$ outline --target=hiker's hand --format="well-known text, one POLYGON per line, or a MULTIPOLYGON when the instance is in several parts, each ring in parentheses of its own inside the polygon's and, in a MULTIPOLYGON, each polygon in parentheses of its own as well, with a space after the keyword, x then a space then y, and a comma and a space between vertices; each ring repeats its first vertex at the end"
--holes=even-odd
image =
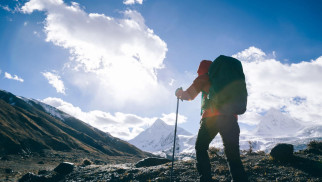
POLYGON ((183 90, 181 86, 180 88, 176 89, 175 93, 176 97, 181 98, 183 93, 183 90))

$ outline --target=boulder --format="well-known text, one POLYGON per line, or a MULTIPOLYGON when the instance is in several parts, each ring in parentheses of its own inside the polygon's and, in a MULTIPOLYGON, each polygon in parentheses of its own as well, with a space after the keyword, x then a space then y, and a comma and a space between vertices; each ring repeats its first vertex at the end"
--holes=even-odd
POLYGON ((22 182, 43 182, 47 180, 46 177, 39 175, 37 175, 33 173, 30 172, 26 174, 25 175, 17 181, 22 182))
POLYGON ((92 163, 89 159, 85 159, 84 161, 83 159, 83 163, 82 166, 87 166, 92 164, 92 163))
POLYGON ((62 175, 66 175, 72 172, 74 168, 74 164, 72 163, 66 162, 62 162, 64 163, 60 163, 54 170, 56 172, 62 175))
POLYGON ((39 170, 38 173, 38 175, 46 175, 50 173, 50 171, 44 170, 39 170))
POLYGON ((5 172, 9 174, 14 172, 13 171, 11 168, 7 168, 6 167, 5 172))
POLYGON ((2 156, 0 160, 5 161, 9 161, 11 159, 7 156, 3 156, 3 158, 2 156))
POLYGON ((273 158, 274 160, 283 161, 288 161, 292 160, 294 156, 293 155, 294 146, 290 144, 286 144, 282 143, 283 144, 278 144, 271 150, 270 154, 273 158))
POLYGON ((151 158, 146 158, 142 160, 135 164, 136 167, 144 167, 155 166, 163 164, 170 162, 171 162, 171 160, 164 158, 157 158, 149 157, 151 158))
POLYGON ((318 155, 322 155, 322 141, 318 141, 314 140, 315 141, 311 141, 308 145, 306 150, 304 151, 307 153, 317 154, 318 155))

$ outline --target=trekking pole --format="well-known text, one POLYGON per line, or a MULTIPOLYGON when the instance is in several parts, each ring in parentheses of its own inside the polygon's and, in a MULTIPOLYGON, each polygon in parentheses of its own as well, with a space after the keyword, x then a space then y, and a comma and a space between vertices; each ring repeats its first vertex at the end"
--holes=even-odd
POLYGON ((174 159, 175 149, 176 138, 177 126, 178 111, 179 105, 179 96, 177 99, 176 117, 175 125, 174 138, 173 153, 172 158, 172 162, 171 173, 170 182, 172 182, 173 172, 174 159))

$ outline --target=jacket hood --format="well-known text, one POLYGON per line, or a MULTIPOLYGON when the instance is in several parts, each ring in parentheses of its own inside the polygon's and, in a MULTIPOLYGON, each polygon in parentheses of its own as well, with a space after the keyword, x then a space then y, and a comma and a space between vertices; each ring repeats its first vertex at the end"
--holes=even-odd
POLYGON ((198 74, 198 76, 208 73, 209 68, 212 62, 213 61, 206 60, 202 60, 200 64, 197 72, 198 74))

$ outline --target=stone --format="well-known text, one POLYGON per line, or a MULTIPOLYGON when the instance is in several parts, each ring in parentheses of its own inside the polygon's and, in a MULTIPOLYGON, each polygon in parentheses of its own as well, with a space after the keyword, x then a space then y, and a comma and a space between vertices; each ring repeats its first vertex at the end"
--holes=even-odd
POLYGON ((155 166, 163 164, 170 162, 171 162, 171 160, 164 158, 157 158, 149 157, 151 158, 146 158, 142 160, 135 164, 136 167, 144 167, 155 166))
POLYGON ((38 173, 38 175, 45 175, 49 173, 49 171, 45 170, 39 170, 38 173))
POLYGON ((84 160, 82 165, 85 166, 91 165, 92 163, 90 160, 86 159, 84 160))
POLYGON ((30 172, 26 174, 25 175, 17 181, 22 182, 41 182, 46 181, 46 177, 39 175, 37 175, 33 173, 30 172))
POLYGON ((13 171, 13 170, 9 168, 7 168, 6 167, 5 172, 9 174, 14 172, 13 171))
POLYGON ((69 162, 62 162, 64 163, 60 163, 54 170, 56 172, 62 175, 66 175, 72 172, 74 168, 74 164, 69 162))
POLYGON ((273 158, 274 160, 283 161, 288 161, 292 160, 294 156, 293 155, 294 146, 290 144, 289 144, 281 143, 283 144, 278 144, 271 150, 270 154, 273 158))
POLYGON ((2 159, 0 160, 5 161, 9 161, 11 159, 7 156, 4 156, 0 158, 2 159))

